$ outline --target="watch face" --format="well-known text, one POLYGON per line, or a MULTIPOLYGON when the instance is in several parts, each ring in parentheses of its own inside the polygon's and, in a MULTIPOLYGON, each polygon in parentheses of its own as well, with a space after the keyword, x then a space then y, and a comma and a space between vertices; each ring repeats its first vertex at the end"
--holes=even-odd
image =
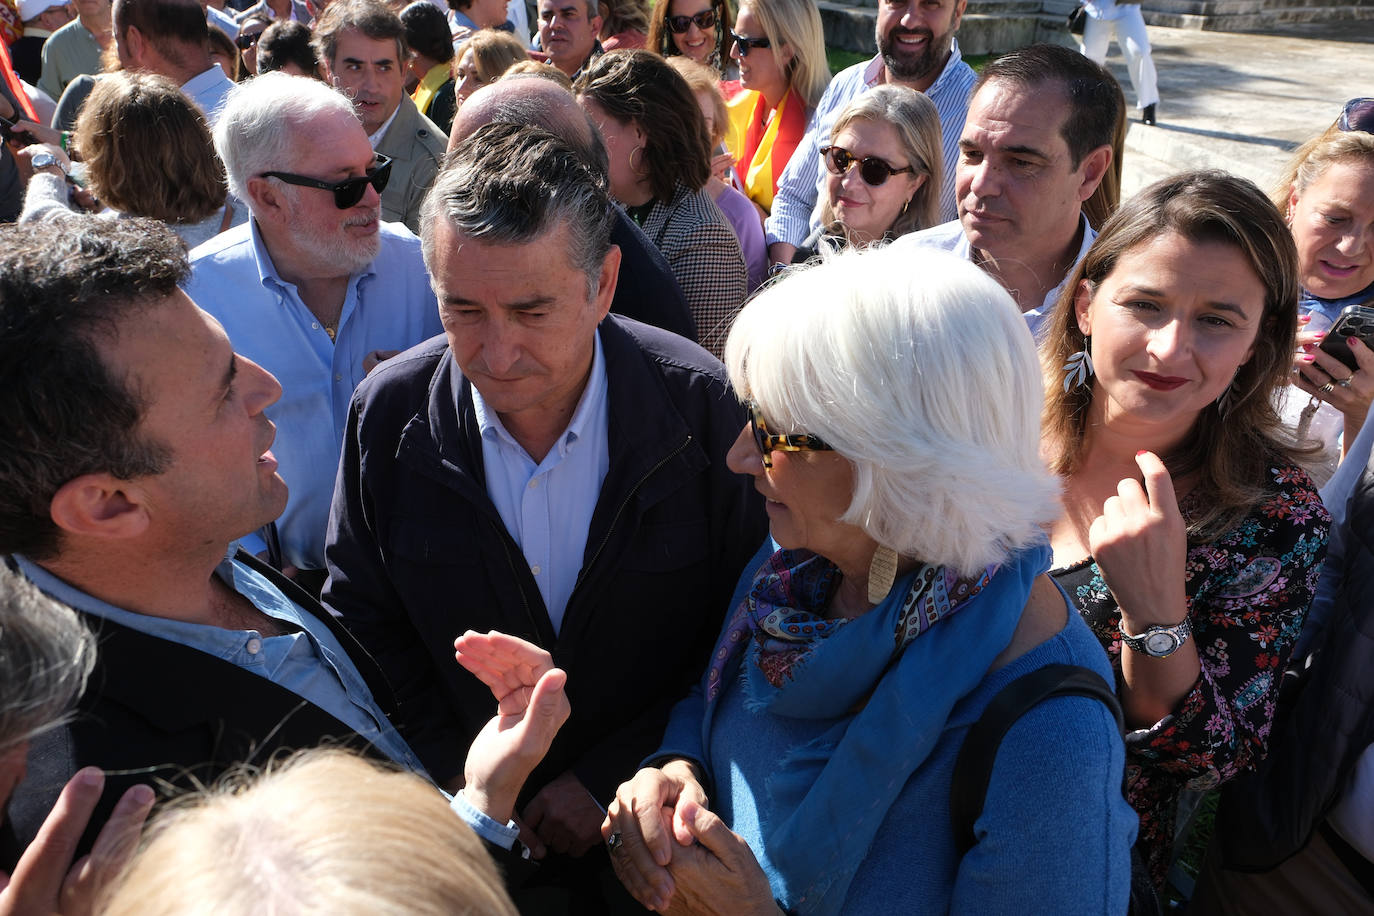
POLYGON ((1155 632, 1148 635, 1145 639, 1145 648, 1148 653, 1155 656, 1162 656, 1170 654, 1177 647, 1179 642, 1176 636, 1169 632, 1155 632))

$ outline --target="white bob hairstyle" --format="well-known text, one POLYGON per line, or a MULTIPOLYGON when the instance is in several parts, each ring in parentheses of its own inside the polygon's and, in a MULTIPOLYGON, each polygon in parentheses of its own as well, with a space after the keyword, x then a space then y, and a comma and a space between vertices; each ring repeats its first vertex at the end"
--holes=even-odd
POLYGON ((246 205, 252 202, 247 190, 248 179, 268 171, 296 171, 292 158, 292 145, 303 125, 319 115, 331 112, 358 120, 357 115, 350 101, 342 94, 316 79, 275 71, 257 76, 234 87, 213 130, 214 144, 224 165, 230 192, 246 205))
POLYGON ((736 392, 753 399, 776 432, 804 432, 819 436, 854 467, 853 501, 839 521, 858 526, 873 539, 905 556, 972 574, 1044 536, 1040 525, 1059 515, 1059 484, 1039 457, 1042 380, 1031 334, 1010 295, 995 281, 968 262, 942 252, 880 247, 836 253, 813 266, 797 269, 749 302, 736 318, 725 348, 725 361, 736 392))

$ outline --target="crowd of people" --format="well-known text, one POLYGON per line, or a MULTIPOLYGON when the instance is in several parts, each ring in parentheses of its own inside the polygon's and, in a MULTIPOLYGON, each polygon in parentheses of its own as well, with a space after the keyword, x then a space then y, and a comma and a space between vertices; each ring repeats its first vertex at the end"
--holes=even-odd
MULTIPOLYGON (((15 48, 0 88, 9 135, 1 157, 0 294, 0 556, 0 911, 19 913, 588 913, 1159 912, 1199 798, 1216 793, 1215 829, 1190 905, 1200 913, 1374 912, 1374 692, 1369 604, 1374 469, 1374 99, 1354 98, 1301 149, 1271 194, 1222 171, 1185 171, 1120 200, 1126 101, 1111 73, 1073 48, 1037 43, 969 68, 957 46, 965 0, 894 0, 878 7, 875 56, 830 78, 814 0, 538 0, 482 0, 265 0, 239 9, 189 0, 80 0, 66 25, 42 0, 20 2, 44 43, 15 48)), ((1154 115, 1145 65, 1133 66, 1139 106, 1154 115)))

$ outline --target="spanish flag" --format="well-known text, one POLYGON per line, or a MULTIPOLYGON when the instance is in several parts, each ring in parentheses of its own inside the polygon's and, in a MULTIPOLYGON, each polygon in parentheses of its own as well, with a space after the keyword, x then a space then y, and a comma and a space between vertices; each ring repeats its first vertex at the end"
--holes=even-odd
POLYGON ((736 161, 735 170, 744 185, 744 193, 766 210, 770 210, 779 180, 787 164, 806 131, 808 113, 802 102, 790 88, 770 117, 764 97, 757 91, 742 91, 728 101, 730 123, 726 143, 736 161))

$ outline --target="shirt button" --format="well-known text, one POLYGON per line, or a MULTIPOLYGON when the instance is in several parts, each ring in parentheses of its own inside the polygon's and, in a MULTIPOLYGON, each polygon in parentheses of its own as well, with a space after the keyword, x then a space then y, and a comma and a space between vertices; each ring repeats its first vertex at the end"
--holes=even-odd
POLYGON ((262 644, 260 638, 254 637, 248 640, 245 646, 248 653, 252 655, 256 655, 260 652, 262 644))
POLYGON ((528 485, 529 489, 536 489, 538 485, 538 477, 530 481, 528 485))
POLYGON ((342 379, 342 375, 337 373, 334 377, 335 382, 336 381, 341 381, 342 379))
POLYGON ((312 326, 311 324, 312 329, 320 329, 320 325, 316 322, 312 322, 312 326))
POLYGON ((541 567, 537 565, 533 565, 531 569, 532 574, 536 576, 540 575, 541 571, 541 567))

